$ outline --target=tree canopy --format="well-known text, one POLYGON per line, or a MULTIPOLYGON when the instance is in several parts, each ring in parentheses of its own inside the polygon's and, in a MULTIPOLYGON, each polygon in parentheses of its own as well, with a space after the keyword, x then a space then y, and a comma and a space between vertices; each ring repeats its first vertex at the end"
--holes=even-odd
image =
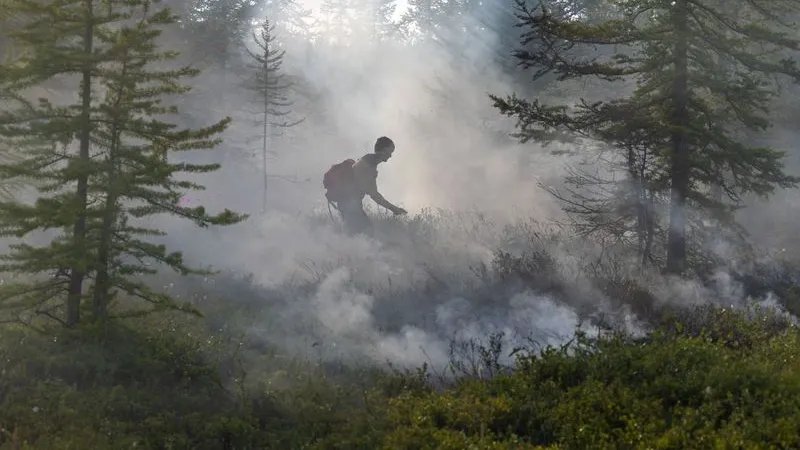
POLYGON ((625 153, 632 144, 651 152, 654 157, 642 180, 648 189, 669 197, 669 215, 666 269, 676 273, 684 270, 687 253, 687 222, 692 214, 706 214, 730 224, 731 212, 741 204, 743 194, 769 195, 776 187, 793 187, 800 179, 784 172, 783 151, 748 142, 744 131, 761 132, 769 127, 769 106, 777 91, 772 76, 781 75, 800 80, 800 70, 790 52, 799 50, 800 43, 783 17, 797 12, 800 1, 769 2, 752 0, 736 11, 719 2, 635 0, 612 2, 619 17, 594 23, 574 16, 557 15, 544 4, 534 10, 519 1, 519 17, 525 30, 517 57, 521 65, 534 71, 535 78, 554 73, 560 81, 586 77, 612 82, 634 81, 635 90, 606 101, 583 101, 567 105, 548 105, 536 100, 526 100, 513 95, 506 97, 492 96, 495 106, 504 114, 518 119, 519 139, 546 141, 577 135, 614 145, 625 153), (607 56, 597 57, 586 51, 586 46, 614 48, 607 56), (712 185, 720 188, 729 201, 724 201, 713 194, 712 185))

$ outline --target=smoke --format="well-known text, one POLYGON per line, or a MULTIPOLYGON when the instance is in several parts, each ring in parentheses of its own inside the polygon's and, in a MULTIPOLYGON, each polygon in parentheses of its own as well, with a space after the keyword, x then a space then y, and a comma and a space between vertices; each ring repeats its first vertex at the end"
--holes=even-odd
MULTIPOLYGON (((493 34, 491 26, 509 22, 510 11, 484 8, 463 14, 433 39, 417 39, 412 42, 371 42, 365 17, 351 22, 352 32, 345 38, 325 26, 317 27, 315 39, 283 33, 276 36, 286 50, 283 70, 297 82, 292 115, 306 120, 293 128, 274 128, 269 140, 267 210, 261 212, 263 184, 258 107, 242 82, 247 73, 207 69, 196 81, 194 92, 183 104, 185 126, 207 125, 230 115, 234 120, 217 151, 179 156, 193 162, 220 162, 223 169, 191 178, 207 187, 207 191, 187 193, 187 203, 202 203, 211 211, 227 208, 252 215, 247 222, 226 228, 199 229, 174 218, 155 217, 147 224, 167 231, 166 244, 183 251, 190 264, 218 268, 225 273, 205 284, 192 279, 177 282, 182 297, 201 290, 225 300, 225 309, 216 308, 209 321, 245 330, 249 336, 289 352, 349 361, 390 362, 411 368, 427 362, 441 368, 448 361, 451 341, 485 340, 491 333, 503 333, 511 347, 533 342, 543 345, 564 343, 578 327, 595 334, 600 317, 631 333, 642 333, 644 319, 594 287, 579 267, 583 259, 602 254, 588 243, 539 240, 530 225, 561 218, 560 206, 538 185, 558 185, 569 158, 532 144, 521 145, 510 137, 514 124, 493 110, 487 94, 528 93, 527 76, 508 70, 504 37, 493 34), (407 221, 388 220, 368 198, 365 202, 376 223, 376 237, 345 237, 337 228, 337 216, 328 216, 321 183, 322 174, 334 163, 370 152, 377 136, 390 136, 398 147, 392 159, 379 168, 378 188, 390 201, 410 211, 407 221), (497 249, 516 254, 545 251, 555 259, 564 293, 503 281, 490 273, 497 249), (482 30, 480 36, 457 32, 466 28, 482 30)), ((746 296, 741 286, 721 273, 714 288, 653 276, 651 287, 661 304, 743 303, 746 296)), ((325 23, 318 3, 305 3, 315 14, 325 23)), ((584 95, 587 88, 572 94, 584 95)))
MULTIPOLYGON (((222 171, 196 179, 208 187, 202 202, 212 210, 226 207, 253 215, 246 223, 212 231, 187 228, 185 224, 164 220, 158 225, 169 230, 168 244, 185 250, 188 259, 233 273, 252 275, 248 283, 228 278, 216 286, 220 296, 231 299, 230 312, 213 320, 233 322, 254 338, 296 354, 313 354, 324 359, 392 363, 413 368, 425 362, 443 368, 454 341, 485 340, 491 333, 503 333, 510 347, 532 343, 556 345, 570 338, 576 329, 597 333, 597 322, 606 322, 634 334, 644 331, 647 319, 593 286, 580 266, 584 260, 603 254, 587 242, 534 242, 537 234, 529 225, 561 218, 561 208, 538 185, 558 186, 569 158, 532 144, 521 145, 510 137, 514 125, 494 111, 486 94, 531 91, 498 57, 500 37, 485 30, 478 38, 441 29, 436 39, 418 39, 413 42, 370 42, 367 25, 355 21, 349 37, 334 36, 329 28, 319 27, 313 43, 300 36, 278 35, 286 50, 284 70, 299 82, 291 113, 306 120, 295 127, 275 130, 269 141, 267 211, 261 213, 262 183, 258 120, 251 93, 216 70, 207 71, 199 81, 198 93, 189 112, 193 121, 203 123, 229 115, 235 119, 222 147, 211 155, 192 157, 224 163, 222 171), (332 164, 370 152, 377 136, 390 136, 398 148, 391 160, 379 168, 378 188, 390 201, 407 209, 412 217, 405 223, 379 217, 382 212, 367 198, 368 210, 376 222, 376 237, 346 237, 337 230, 337 216, 328 216, 321 186, 322 173, 332 164), (502 282, 485 273, 499 248, 516 254, 544 251, 556 259, 566 292, 550 292, 502 282), (241 304, 251 304, 246 317, 233 318, 241 304), (237 283, 257 286, 246 294, 237 283)), ((742 285, 721 270, 709 286, 652 275, 647 282, 657 305, 747 304, 748 298, 742 285)), ((508 20, 509 12, 473 13, 465 14, 453 29, 508 20)), ((597 86, 575 90, 574 95, 597 94, 597 86)), ((319 15, 319 4, 303 4, 319 15)))
MULTIPOLYGON (((268 166, 271 175, 269 193, 270 209, 307 213, 325 206, 319 179, 330 165, 348 157, 357 158, 370 151, 377 136, 390 136, 398 146, 393 159, 380 168, 379 187, 386 197, 413 213, 432 207, 458 210, 475 209, 505 220, 522 215, 551 216, 559 211, 553 201, 536 187, 541 182, 556 182, 562 162, 531 145, 520 145, 508 135, 513 132, 513 123, 503 118, 491 107, 487 94, 513 92, 513 78, 494 63, 498 51, 493 34, 485 30, 479 37, 441 30, 438 39, 413 43, 371 42, 370 36, 354 34, 346 42, 332 43, 331 31, 320 25, 318 38, 311 46, 302 36, 280 35, 276 36, 285 46, 284 72, 298 79, 297 88, 308 95, 294 95, 293 117, 306 119, 301 125, 287 129, 273 129, 268 166)), ((225 137, 225 163, 230 167, 215 182, 208 182, 209 190, 225 198, 226 203, 254 213, 260 209, 261 187, 259 144, 258 107, 251 102, 252 93, 222 75, 210 71, 203 76, 201 92, 224 90, 224 102, 199 101, 190 113, 207 121, 229 115, 236 121, 225 137), (235 171, 236 183, 225 182, 235 171)), ((457 23, 458 28, 493 18, 466 16, 457 23)), ((351 24, 356 33, 371 29, 366 23, 351 24)), ((317 4, 302 4, 310 8, 325 22, 317 4)))
MULTIPOLYGON (((427 363, 435 368, 444 369, 451 358, 451 344, 455 342, 484 342, 492 333, 502 333, 508 348, 527 345, 557 345, 570 338, 581 325, 580 319, 574 310, 563 303, 529 291, 522 291, 505 298, 499 297, 490 305, 476 305, 475 299, 456 296, 449 300, 430 299, 429 305, 418 305, 415 320, 386 317, 387 309, 391 309, 386 297, 378 298, 354 287, 351 269, 340 267, 326 275, 312 294, 306 298, 294 298, 292 304, 281 308, 273 325, 284 324, 277 329, 257 325, 249 330, 251 335, 297 352, 307 352, 314 348, 318 359, 378 364, 389 362, 395 365, 411 368, 427 363), (292 343, 285 336, 294 336, 292 343), (277 336, 284 337, 279 343, 277 336), (301 335, 304 341, 297 342, 301 335)), ((596 329, 583 327, 590 334, 596 333, 596 329)))
MULTIPOLYGON (((795 189, 778 189, 769 199, 759 198, 749 198, 747 207, 738 214, 739 220, 751 234, 752 239, 763 248, 774 249, 780 253, 794 256, 800 252, 800 247, 793 233, 800 218, 800 200, 795 189)), ((798 146, 798 136, 794 127, 776 127, 769 132, 763 143, 786 152, 785 164, 787 173, 796 176, 800 176, 800 150, 798 146)), ((795 98, 800 91, 796 86, 789 91, 795 95, 787 94, 788 98, 795 98)), ((783 112, 777 109, 776 114, 787 114, 791 117, 796 117, 794 112, 783 112)), ((795 110, 797 105, 792 105, 795 110)))
POLYGON ((455 298, 434 308, 433 320, 435 331, 429 331, 412 324, 404 324, 397 332, 389 333, 379 331, 372 312, 375 305, 375 299, 367 294, 353 290, 349 283, 349 274, 346 268, 340 268, 329 275, 320 285, 309 305, 313 313, 328 333, 326 341, 352 349, 356 349, 378 362, 385 360, 407 367, 417 367, 425 363, 440 365, 449 359, 448 346, 451 340, 459 342, 482 341, 492 333, 501 333, 512 338, 512 344, 523 345, 523 338, 532 340, 543 345, 557 345, 570 337, 579 326, 579 318, 573 310, 546 297, 527 292, 521 292, 504 301, 498 302, 480 321, 470 301, 462 298, 455 298))

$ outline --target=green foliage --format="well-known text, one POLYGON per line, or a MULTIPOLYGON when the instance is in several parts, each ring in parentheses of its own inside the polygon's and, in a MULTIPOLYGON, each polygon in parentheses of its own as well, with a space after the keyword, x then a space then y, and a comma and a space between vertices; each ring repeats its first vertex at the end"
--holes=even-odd
POLYGON ((262 164, 264 193, 262 211, 266 211, 267 205, 268 180, 267 163, 269 148, 269 142, 273 127, 279 128, 287 128, 299 124, 304 119, 289 121, 285 118, 290 114, 293 103, 289 98, 289 91, 292 87, 292 83, 287 79, 281 68, 285 52, 277 42, 274 34, 275 26, 268 19, 264 19, 259 28, 253 35, 257 50, 248 52, 252 60, 250 69, 252 73, 247 87, 256 95, 254 99, 259 109, 260 121, 263 128, 262 133, 262 164))
POLYGON ((95 11, 95 1, 54 3, 21 0, 11 3, 12 15, 24 17, 23 24, 9 31, 10 40, 29 51, 5 66, 0 74, 0 84, 5 92, 13 92, 18 103, 0 111, 0 133, 5 145, 26 155, 20 160, 0 165, 0 178, 10 180, 20 179, 34 185, 42 196, 33 204, 11 200, 1 203, 0 235, 22 237, 37 229, 59 229, 63 232, 54 238, 49 246, 38 247, 23 243, 10 245, 10 253, 4 256, 2 270, 30 274, 34 279, 52 270, 57 273, 51 279, 11 284, 3 299, 19 298, 23 301, 12 305, 11 314, 18 314, 20 307, 35 310, 40 314, 55 317, 54 308, 61 306, 57 298, 62 291, 67 292, 63 322, 70 327, 79 321, 81 295, 86 272, 91 264, 91 246, 86 244, 88 212, 88 179, 94 168, 92 160, 92 115, 98 113, 93 90, 96 70, 103 64, 114 60, 113 53, 103 52, 95 47, 96 35, 102 36, 108 25, 126 17, 109 8, 101 12, 95 11), (79 76, 78 101, 63 105, 46 97, 33 102, 26 90, 35 91, 40 84, 58 77, 79 76), (74 155, 70 146, 75 141, 79 151, 74 155))
POLYGON ((262 121, 266 131, 267 126, 282 127, 288 127, 296 125, 301 121, 287 121, 283 118, 291 112, 287 109, 294 104, 288 97, 293 84, 283 72, 282 68, 285 51, 275 38, 275 25, 266 19, 260 23, 258 31, 252 34, 257 48, 255 51, 247 50, 252 61, 250 68, 252 74, 246 86, 256 94, 254 98, 255 102, 260 108, 259 113, 264 115, 262 121))
POLYGON ((189 88, 178 84, 182 79, 196 75, 197 71, 187 67, 176 70, 159 70, 151 68, 153 62, 173 59, 176 53, 158 51, 154 40, 160 33, 157 28, 174 23, 176 19, 167 8, 148 16, 149 2, 141 5, 146 17, 134 27, 123 27, 106 37, 111 45, 118 46, 119 64, 113 69, 105 69, 104 78, 108 93, 103 106, 109 113, 108 125, 98 127, 99 138, 108 144, 108 151, 98 171, 100 175, 93 186, 97 194, 105 196, 98 250, 98 278, 94 294, 98 303, 108 303, 110 291, 115 288, 153 303, 157 309, 174 306, 169 296, 151 291, 144 282, 134 281, 137 275, 156 273, 153 269, 141 264, 132 264, 133 260, 153 259, 184 274, 203 273, 185 266, 180 253, 167 253, 165 247, 142 240, 139 236, 164 235, 157 230, 131 224, 130 220, 163 213, 169 213, 192 221, 199 226, 235 224, 245 218, 228 210, 216 215, 209 215, 203 207, 183 208, 177 204, 187 189, 199 190, 204 188, 192 182, 180 180, 175 176, 184 173, 206 173, 219 169, 219 164, 202 165, 169 161, 167 154, 213 148, 221 141, 213 137, 225 129, 230 120, 226 119, 206 128, 175 130, 175 124, 154 119, 164 114, 177 113, 177 109, 161 106, 161 99, 168 95, 187 92, 189 88))
POLYGON ((210 350, 169 331, 144 334, 125 328, 107 328, 101 335, 84 330, 68 333, 54 329, 52 336, 6 331, 5 338, 15 337, 14 345, 3 345, 2 350, 6 368, 1 379, 4 390, 13 387, 4 397, 0 422, 7 431, 15 430, 15 441, 0 440, 5 446, 26 443, 32 448, 68 449, 73 448, 111 449, 136 445, 146 448, 212 448, 214 440, 219 444, 236 418, 226 418, 223 413, 232 409, 214 368, 209 366, 200 352, 210 350))
MULTIPOLYGON (((90 279, 91 310, 97 318, 136 316, 125 320, 82 322, 75 329, 17 325, 0 330, 0 449, 363 449, 706 448, 751 447, 798 448, 800 415, 800 340, 795 326, 769 315, 749 315, 730 310, 707 308, 661 316, 658 330, 638 339, 615 335, 591 339, 580 333, 572 344, 530 353, 513 349, 518 358, 512 368, 500 364, 506 352, 501 333, 488 336, 487 343, 452 344, 449 371, 433 377, 426 366, 408 371, 361 368, 284 357, 263 343, 223 333, 234 320, 229 300, 203 308, 214 318, 204 325, 176 312, 140 317, 151 310, 176 309, 195 312, 196 304, 182 304, 144 281, 156 271, 143 261, 157 261, 183 274, 205 273, 187 266, 180 255, 148 240, 164 234, 137 221, 153 214, 173 214, 201 226, 234 224, 244 217, 227 210, 217 215, 176 205, 183 192, 203 187, 177 178, 183 173, 197 174, 215 171, 219 165, 195 165, 174 160, 178 152, 213 148, 228 119, 201 129, 180 130, 165 118, 178 111, 160 100, 189 90, 179 82, 198 73, 190 68, 165 69, 175 55, 156 48, 159 30, 175 23, 175 16, 145 0, 14 0, 14 12, 31 20, 9 34, 29 51, 1 68, 0 79, 4 103, 0 118, 0 144, 24 151, 24 159, 0 162, 0 179, 32 182, 41 194, 35 203, 0 202, 0 235, 26 237, 41 229, 60 232, 49 245, 15 245, 3 268, 34 278, 3 285, 5 313, 25 312, 23 321, 31 325, 31 313, 59 319, 56 300, 77 271, 90 279), (31 102, 17 92, 38 92, 42 82, 64 75, 82 75, 80 102, 63 104, 54 98, 31 102), (74 152, 75 141, 86 144, 86 156, 74 152), (53 279, 35 277, 56 270, 53 279), (140 307, 142 298, 152 304, 150 309, 140 307)), ((663 125, 666 102, 657 107, 644 102, 659 97, 643 87, 628 103, 586 105, 585 115, 571 115, 559 107, 537 112, 574 132, 587 132, 618 145, 633 144, 660 151, 674 129, 663 125), (634 120, 631 105, 647 111, 634 120), (586 120, 608 119, 588 126, 586 120)), ((490 269, 480 268, 486 302, 496 302, 498 285, 512 285, 560 298, 573 288, 565 278, 561 260, 534 245, 533 252, 498 251, 490 269)), ((562 22, 556 30, 583 39, 642 38, 604 6, 609 2, 560 2, 567 15, 592 19, 590 25, 562 22), (599 10, 616 20, 596 27, 599 10)), ((202 33, 201 44, 229 31, 219 24, 233 24, 224 52, 211 54, 225 64, 252 2, 199 2, 194 24, 202 33)), ((639 282, 624 275, 590 280, 615 302, 653 307, 654 298, 639 282)), ((771 189, 778 153, 762 151, 756 165, 728 161, 743 179, 739 188, 762 194, 771 189)), ((753 163, 754 156, 706 129, 691 138, 712 141, 695 162, 700 185, 711 166, 739 151, 743 162, 753 163)), ((458 13, 484 6, 478 1, 448 3, 412 2, 419 20, 443 14, 459 25, 458 13)), ((387 226, 408 226, 416 238, 435 246, 437 216, 387 220, 387 226)), ((646 189, 664 191, 666 152, 648 176, 646 189)), ((758 103, 761 85, 749 79, 741 96, 743 108, 758 103)), ((731 110, 698 96, 710 116, 732 121, 731 110)), ((275 67, 276 53, 265 44, 261 68, 275 67)), ((627 75, 597 63, 588 67, 606 76, 627 75)), ((650 62, 661 61, 663 48, 653 44, 650 62)), ((261 318, 250 307, 238 312, 252 321, 261 318)), ((532 243, 506 242, 509 249, 530 248, 532 243)), ((392 2, 381 2, 376 14, 385 16, 392 2)), ((552 126, 536 139, 554 139, 552 126)), ((652 81, 663 84, 667 78, 655 72, 652 81)), ((427 286, 411 295, 432 295, 427 286)), ((448 278, 432 276, 450 290, 448 278)), ((438 23, 422 30, 435 36, 438 23)), ((262 87, 278 78, 264 77, 262 87)), ((748 29, 763 38, 765 30, 748 29)))
MULTIPOLYGON (((590 77, 612 82, 635 82, 635 90, 605 101, 578 100, 572 104, 546 105, 538 99, 528 101, 513 95, 504 98, 490 96, 500 112, 517 120, 518 138, 546 142, 584 137, 618 149, 617 157, 628 183, 608 190, 624 189, 650 200, 627 212, 621 207, 600 213, 579 198, 570 204, 586 213, 601 216, 596 221, 610 222, 603 214, 634 216, 650 211, 655 204, 671 202, 667 268, 680 269, 686 258, 687 205, 723 225, 731 225, 733 211, 742 205, 743 194, 768 195, 777 187, 794 187, 800 179, 784 172, 784 152, 755 143, 753 136, 769 127, 769 107, 778 90, 773 77, 778 75, 800 80, 800 70, 787 53, 800 48, 800 43, 780 17, 799 11, 800 1, 769 2, 753 1, 736 8, 685 1, 667 2, 640 1, 614 2, 617 17, 603 21, 558 14, 544 7, 537 13, 520 1, 518 16, 525 31, 517 57, 523 66, 534 70, 537 78, 551 73, 561 81, 590 77), (586 45, 612 49, 608 55, 597 52, 587 55, 586 45)), ((578 189, 591 189, 594 180, 582 177, 578 189)))
MULTIPOLYGON (((778 448, 792 448, 800 444, 793 425, 800 419, 800 361, 797 356, 800 335, 795 327, 770 331, 761 320, 748 321, 744 317, 728 313, 728 324, 751 340, 748 348, 732 347, 720 336, 655 333, 641 341, 618 336, 596 339, 581 337, 571 346, 519 357, 515 372, 497 376, 488 381, 472 380, 458 383, 449 391, 420 394, 405 392, 392 399, 386 414, 391 423, 377 448, 714 448, 720 446, 774 446, 778 448)), ((712 319, 705 323, 715 327, 712 319)))
POLYGON ((184 208, 177 204, 186 191, 204 189, 198 184, 177 178, 183 173, 206 173, 219 169, 219 164, 200 165, 170 160, 181 152, 214 148, 220 141, 216 136, 228 126, 229 118, 201 129, 179 129, 164 117, 178 113, 177 107, 162 105, 164 96, 187 93, 189 88, 180 84, 183 79, 197 75, 197 71, 188 67, 173 69, 159 68, 177 57, 176 52, 159 50, 155 42, 164 27, 177 21, 169 9, 155 10, 149 0, 97 3, 93 0, 63 4, 19 1, 17 11, 31 19, 10 35, 33 50, 7 68, 0 80, 10 91, 31 88, 58 75, 82 73, 80 104, 61 106, 48 99, 0 113, 0 135, 11 145, 25 150, 25 158, 0 165, 0 174, 7 179, 19 179, 34 182, 40 194, 34 205, 18 201, 0 202, 0 233, 5 236, 24 237, 36 230, 54 229, 63 231, 47 245, 12 244, 10 253, 3 257, 2 271, 22 273, 32 278, 4 286, 3 299, 14 300, 7 312, 13 316, 25 311, 58 319, 64 289, 69 286, 65 324, 74 326, 83 290, 80 283, 85 276, 95 280, 91 290, 93 316, 105 321, 117 291, 153 303, 154 310, 189 307, 176 304, 169 296, 150 289, 140 276, 154 273, 147 260, 164 264, 183 274, 200 273, 186 266, 179 252, 171 252, 147 239, 164 233, 142 225, 136 219, 163 213, 184 217, 199 226, 235 224, 246 217, 227 210, 212 216, 202 207, 184 208), (69 148, 77 136, 80 150, 76 156, 69 148), (91 90, 91 86, 104 88, 101 98, 91 90))
POLYGON ((250 0, 193 0, 185 18, 185 24, 191 44, 190 48, 192 59, 198 62, 207 64, 214 68, 231 69, 236 62, 245 39, 248 35, 249 22, 258 3, 250 0))
MULTIPOLYGON (((26 53, 28 47, 12 40, 11 34, 23 25, 25 16, 21 14, 15 9, 17 5, 16 0, 0 0, 0 78, 2 78, 5 70, 26 53)), ((20 161, 22 150, 14 145, 13 141, 6 140, 4 136, 0 135, 0 163, 7 164, 20 161)), ((14 88, 0 83, 0 110, 26 103, 14 88)), ((27 183, 17 179, 3 178, 0 182, 0 199, 7 200, 13 198, 27 183)))
POLYGON ((796 327, 768 312, 745 313, 708 307, 664 320, 661 328, 639 339, 615 334, 592 339, 581 333, 564 347, 518 353, 513 370, 498 371, 490 378, 452 378, 435 383, 425 367, 407 371, 358 368, 288 359, 236 336, 205 331, 191 316, 167 314, 140 319, 127 325, 85 326, 77 330, 45 329, 36 333, 20 328, 3 328, 0 351, 4 363, 0 384, 0 449, 144 448, 203 449, 271 449, 300 448, 329 449, 379 449, 692 448, 745 447, 797 448, 800 442, 795 430, 800 417, 800 336, 796 327))

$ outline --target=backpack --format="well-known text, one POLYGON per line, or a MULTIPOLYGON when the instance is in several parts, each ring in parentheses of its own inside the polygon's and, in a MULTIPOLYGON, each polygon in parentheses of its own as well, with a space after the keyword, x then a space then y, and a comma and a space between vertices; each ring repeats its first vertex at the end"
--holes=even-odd
POLYGON ((355 192, 355 181, 353 169, 355 162, 353 159, 347 159, 339 163, 332 165, 323 177, 323 186, 326 190, 325 195, 329 202, 338 202, 344 200, 349 196, 355 192))

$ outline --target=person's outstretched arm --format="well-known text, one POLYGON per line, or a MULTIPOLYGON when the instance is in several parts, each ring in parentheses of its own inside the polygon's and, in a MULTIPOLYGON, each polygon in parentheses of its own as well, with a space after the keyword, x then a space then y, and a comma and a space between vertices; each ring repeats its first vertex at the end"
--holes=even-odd
POLYGON ((391 211, 395 214, 403 214, 407 212, 404 209, 396 206, 383 197, 379 192, 377 188, 377 170, 365 163, 357 164, 354 167, 355 176, 357 181, 364 192, 369 196, 379 205, 391 211))

